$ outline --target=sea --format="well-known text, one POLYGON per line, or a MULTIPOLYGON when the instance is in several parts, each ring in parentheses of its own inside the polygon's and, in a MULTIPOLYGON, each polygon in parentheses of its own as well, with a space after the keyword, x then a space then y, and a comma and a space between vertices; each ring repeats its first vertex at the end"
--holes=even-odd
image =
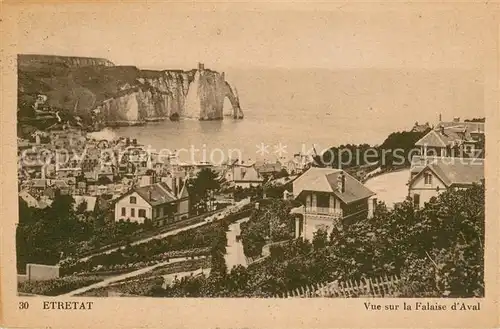
POLYGON ((244 115, 242 120, 227 118, 221 121, 208 121, 186 120, 149 123, 145 126, 122 127, 104 130, 101 134, 133 138, 153 151, 162 152, 176 152, 182 161, 206 161, 217 162, 229 158, 274 160, 279 157, 290 158, 296 153, 320 153, 332 146, 366 143, 372 145, 381 144, 391 132, 410 130, 416 122, 436 124, 441 113, 443 120, 450 120, 454 117, 468 118, 484 116, 483 101, 484 95, 482 73, 473 69, 380 69, 370 68, 336 69, 234 68, 225 70, 227 81, 236 88, 244 115))

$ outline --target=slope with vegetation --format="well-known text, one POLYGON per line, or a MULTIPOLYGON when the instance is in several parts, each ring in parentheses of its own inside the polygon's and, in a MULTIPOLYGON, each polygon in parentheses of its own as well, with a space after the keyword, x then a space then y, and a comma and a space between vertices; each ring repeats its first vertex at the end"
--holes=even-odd
POLYGON ((400 296, 413 297, 484 297, 484 186, 475 186, 466 190, 451 190, 443 193, 437 198, 432 198, 422 209, 415 209, 409 200, 389 211, 384 204, 379 204, 374 217, 336 230, 330 236, 319 230, 311 243, 300 239, 292 240, 286 244, 272 247, 271 256, 246 268, 241 266, 233 268, 230 272, 219 271, 216 281, 211 277, 184 278, 167 289, 156 289, 154 296, 233 297, 249 296, 258 297, 272 297, 307 285, 337 280, 342 281, 390 275, 401 276, 400 296))

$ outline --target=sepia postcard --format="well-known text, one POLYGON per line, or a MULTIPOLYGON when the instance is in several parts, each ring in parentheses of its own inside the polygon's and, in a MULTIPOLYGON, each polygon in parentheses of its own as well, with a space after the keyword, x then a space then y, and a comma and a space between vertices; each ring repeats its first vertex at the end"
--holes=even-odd
POLYGON ((2 57, 0 259, 0 326, 7 328, 307 328, 365 327, 500 328, 499 287, 499 137, 500 115, 499 62, 500 24, 496 2, 242 2, 6 2, 2 3, 2 57))

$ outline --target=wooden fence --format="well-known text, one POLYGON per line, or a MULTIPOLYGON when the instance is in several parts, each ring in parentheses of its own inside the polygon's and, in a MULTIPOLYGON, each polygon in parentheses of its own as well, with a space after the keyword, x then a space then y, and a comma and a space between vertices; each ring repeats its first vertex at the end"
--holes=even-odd
POLYGON ((364 279, 360 281, 351 280, 340 282, 336 281, 327 283, 314 284, 296 289, 283 294, 274 296, 276 298, 302 298, 325 297, 340 297, 344 298, 367 297, 397 297, 399 294, 399 285, 401 281, 397 276, 393 276, 389 277, 385 276, 371 279, 364 279))

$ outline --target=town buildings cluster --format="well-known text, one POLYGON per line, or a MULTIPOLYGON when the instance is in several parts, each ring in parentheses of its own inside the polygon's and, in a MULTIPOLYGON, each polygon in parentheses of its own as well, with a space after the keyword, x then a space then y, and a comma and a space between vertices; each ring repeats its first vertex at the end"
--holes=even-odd
MULTIPOLYGON (((299 201, 303 205, 292 210, 296 217, 296 236, 310 239, 318 229, 331 230, 334 225, 341 223, 349 223, 372 215, 377 201, 377 196, 353 176, 341 169, 312 167, 313 160, 310 155, 296 154, 289 161, 281 158, 272 162, 235 159, 229 159, 219 164, 204 162, 182 163, 175 155, 161 156, 150 152, 135 139, 97 140, 90 137, 81 129, 58 123, 44 131, 34 131, 29 139, 18 139, 19 171, 19 196, 31 207, 43 208, 49 206, 57 193, 73 196, 76 208, 84 202, 86 210, 91 212, 99 209, 107 212, 114 221, 128 220, 143 223, 146 219, 158 226, 189 217, 191 206, 187 185, 202 169, 209 168, 218 175, 218 179, 228 188, 245 189, 276 184, 292 187, 285 191, 283 197, 299 201), (286 171, 286 177, 279 176, 286 171)), ((417 207, 450 188, 465 188, 484 181, 484 147, 485 141, 484 122, 462 122, 457 118, 450 122, 441 121, 432 129, 427 123, 423 126, 430 131, 414 145, 421 151, 411 159, 410 175, 407 186, 408 195, 417 207)))
MULTIPOLYGON (((435 127, 431 128, 428 123, 421 125, 416 124, 412 131, 423 132, 430 129, 428 133, 416 142, 415 146, 419 148, 419 154, 412 157, 411 162, 410 175, 408 179, 408 195, 416 207, 420 207, 432 198, 449 189, 464 188, 470 187, 474 184, 484 184, 484 154, 485 137, 484 122, 461 122, 459 118, 454 118, 452 122, 440 121, 435 127)), ((292 213, 296 214, 296 223, 295 236, 312 240, 314 233, 320 229, 330 231, 335 225, 347 223, 372 216, 377 200, 377 196, 357 180, 343 170, 327 168, 311 168, 293 181, 293 192, 290 197, 302 202, 302 206, 292 209, 292 213)))
POLYGON ((195 177, 203 168, 209 168, 216 173, 225 187, 245 189, 259 186, 283 171, 293 174, 298 173, 311 166, 312 157, 297 153, 291 160, 278 159, 274 162, 233 159, 229 159, 219 164, 204 162, 181 162, 175 154, 161 155, 150 151, 135 139, 123 138, 112 140, 98 140, 93 138, 79 127, 72 126, 68 123, 57 123, 44 131, 34 130, 27 139, 18 138, 18 177, 19 195, 30 207, 45 208, 51 204, 57 193, 64 195, 71 195, 75 201, 75 209, 85 204, 86 211, 104 211, 115 221, 128 220, 142 223, 149 218, 154 225, 162 225, 188 217, 191 206, 187 182, 195 177))
POLYGON ((441 121, 415 144, 420 150, 420 154, 412 157, 408 186, 409 196, 413 201, 415 206, 419 207, 449 188, 467 188, 475 184, 484 184, 485 128, 485 122, 461 122, 459 117, 450 122, 441 121))

